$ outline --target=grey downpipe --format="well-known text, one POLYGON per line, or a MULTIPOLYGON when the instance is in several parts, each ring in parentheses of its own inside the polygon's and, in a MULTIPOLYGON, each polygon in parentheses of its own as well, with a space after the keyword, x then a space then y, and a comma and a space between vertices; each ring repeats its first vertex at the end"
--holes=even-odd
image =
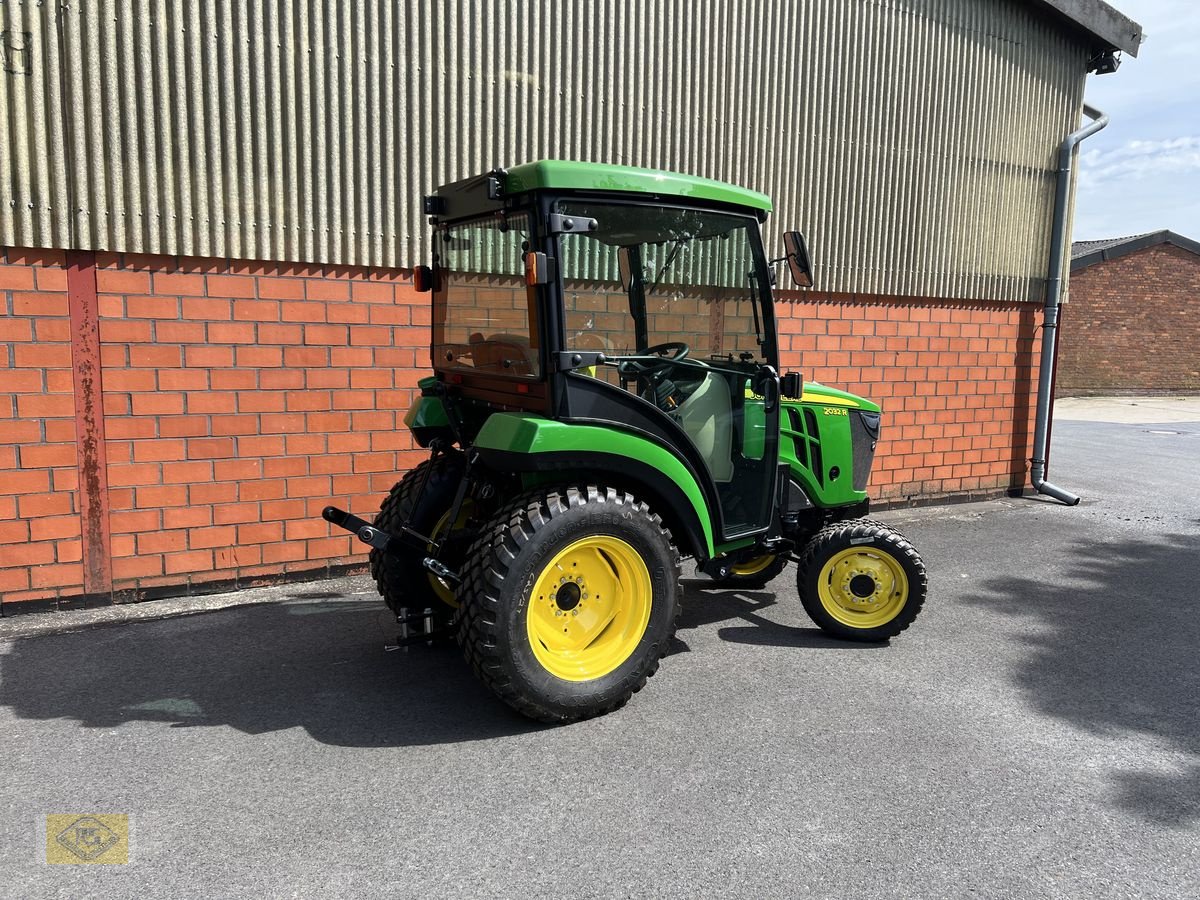
POLYGON ((1056 189, 1052 228, 1050 255, 1044 312, 1033 452, 1030 475, 1031 483, 1035 490, 1073 506, 1080 502, 1080 497, 1045 480, 1048 437, 1051 408, 1051 387, 1056 350, 1059 309, 1061 300, 1065 249, 1069 222, 1067 216, 1071 184, 1073 152, 1079 143, 1105 127, 1109 121, 1108 115, 1084 102, 1083 112, 1094 121, 1065 137, 1059 149, 1056 189))

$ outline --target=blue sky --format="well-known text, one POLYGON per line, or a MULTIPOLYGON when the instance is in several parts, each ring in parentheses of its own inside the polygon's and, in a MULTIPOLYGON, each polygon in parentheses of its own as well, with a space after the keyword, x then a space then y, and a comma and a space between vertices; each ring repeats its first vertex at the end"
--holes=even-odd
POLYGON ((1088 77, 1086 100, 1110 115, 1110 125, 1081 144, 1074 230, 1075 240, 1098 239, 1168 229, 1200 241, 1200 3, 1195 0, 1109 0, 1119 10, 1142 25, 1146 36, 1137 58, 1126 56, 1116 74, 1088 77))

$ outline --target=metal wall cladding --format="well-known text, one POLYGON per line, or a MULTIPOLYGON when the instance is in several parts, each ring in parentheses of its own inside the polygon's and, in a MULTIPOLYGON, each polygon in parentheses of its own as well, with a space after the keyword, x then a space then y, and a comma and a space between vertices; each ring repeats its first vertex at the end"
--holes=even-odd
POLYGON ((0 0, 4 94, 0 109, 0 240, 2 244, 403 267, 427 259, 429 246, 418 198, 442 182, 540 157, 570 158, 671 169, 734 182, 771 194, 778 208, 768 227, 769 247, 785 225, 808 233, 819 287, 831 291, 1021 300, 1041 294, 1048 250, 1055 149, 1079 121, 1086 57, 1084 46, 1034 4, 1017 0, 477 0, 314 0, 290 3, 270 0, 0 0))

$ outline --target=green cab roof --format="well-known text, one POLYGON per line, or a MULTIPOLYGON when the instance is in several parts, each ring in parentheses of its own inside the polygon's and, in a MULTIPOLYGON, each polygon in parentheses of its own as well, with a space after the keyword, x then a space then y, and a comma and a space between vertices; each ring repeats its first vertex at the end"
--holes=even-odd
POLYGON ((508 169, 504 188, 506 193, 521 193, 538 189, 624 192, 676 196, 753 208, 766 213, 772 210, 771 200, 764 194, 724 182, 672 172, 606 164, 555 160, 542 160, 519 165, 508 169))

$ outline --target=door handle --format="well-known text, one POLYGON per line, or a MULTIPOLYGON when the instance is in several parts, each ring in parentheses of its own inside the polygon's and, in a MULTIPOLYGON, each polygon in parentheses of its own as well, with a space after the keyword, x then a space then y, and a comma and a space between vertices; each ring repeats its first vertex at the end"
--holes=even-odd
POLYGON ((769 414, 774 412, 778 406, 780 399, 780 383, 778 375, 770 365, 764 365, 759 371, 756 381, 755 392, 764 398, 763 403, 764 412, 769 414))

